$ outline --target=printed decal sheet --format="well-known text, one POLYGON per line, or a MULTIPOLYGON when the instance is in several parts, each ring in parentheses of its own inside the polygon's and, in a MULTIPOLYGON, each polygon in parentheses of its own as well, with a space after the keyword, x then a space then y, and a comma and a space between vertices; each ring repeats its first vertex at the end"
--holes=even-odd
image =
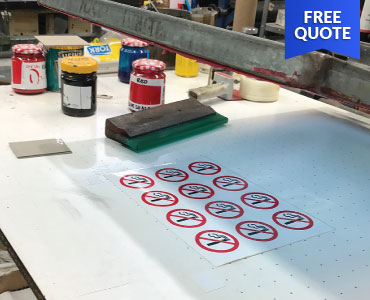
POLYGON ((107 179, 136 201, 215 266, 219 266, 224 264, 302 240, 332 230, 328 225, 287 203, 280 199, 278 195, 271 195, 245 178, 214 162, 192 161, 184 163, 177 163, 133 171, 120 172, 106 175, 107 179))

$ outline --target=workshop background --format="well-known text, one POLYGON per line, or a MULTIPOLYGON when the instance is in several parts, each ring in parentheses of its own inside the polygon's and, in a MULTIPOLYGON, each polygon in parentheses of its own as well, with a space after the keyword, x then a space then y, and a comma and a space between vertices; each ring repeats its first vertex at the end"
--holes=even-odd
MULTIPOLYGON (((222 60, 209 52, 209 57, 201 57, 203 52, 194 50, 191 45, 187 48, 176 47, 171 39, 152 42, 144 37, 146 31, 142 28, 138 38, 145 51, 143 58, 154 59, 165 64, 155 64, 157 71, 165 71, 167 87, 174 90, 167 95, 175 95, 176 85, 189 92, 189 97, 201 101, 216 98, 226 101, 250 101, 256 104, 272 105, 278 101, 282 88, 315 102, 317 106, 310 108, 307 103, 307 110, 328 105, 349 114, 348 119, 363 118, 367 120, 370 113, 370 91, 368 83, 370 78, 370 31, 362 30, 361 35, 361 60, 356 60, 330 51, 322 50, 297 59, 288 66, 277 60, 266 61, 265 57, 280 57, 283 53, 285 18, 284 1, 263 0, 118 0, 112 1, 141 9, 219 28, 225 30, 225 35, 220 31, 210 31, 212 38, 222 44, 224 38, 229 40, 228 32, 239 33, 237 39, 239 44, 247 40, 252 52, 237 53, 237 46, 228 45, 233 48, 228 55, 225 51, 220 54, 230 58, 230 65, 224 64, 222 60), (231 56, 242 55, 251 67, 231 62, 231 56), (254 79, 266 80, 258 87, 247 75, 254 79), (254 37, 262 38, 265 42, 253 41, 254 37), (268 56, 261 49, 267 49, 268 56), (265 63, 269 66, 261 67, 265 63)), ((89 15, 80 11, 75 15, 65 10, 64 5, 60 10, 53 7, 47 8, 48 1, 26 0, 0 0, 0 85, 8 87, 7 97, 17 97, 18 102, 30 100, 19 96, 25 93, 23 87, 14 87, 12 67, 13 45, 32 44, 39 45, 50 54, 53 50, 83 51, 83 55, 96 61, 96 71, 93 66, 90 72, 95 73, 105 89, 103 94, 99 88, 91 110, 85 115, 67 108, 60 109, 60 104, 55 105, 60 112, 70 116, 86 116, 94 114, 102 102, 106 113, 114 109, 105 105, 123 105, 131 111, 154 107, 164 103, 164 88, 159 102, 149 103, 135 102, 133 91, 134 87, 130 80, 131 69, 124 70, 122 63, 125 46, 132 47, 128 39, 137 37, 131 32, 119 32, 112 22, 101 28, 101 22, 89 20, 89 15), (130 82, 130 95, 127 87, 130 82)), ((0 300, 27 300, 42 299, 42 293, 13 248, 0 227, 0 300)), ((131 137, 117 137, 117 120, 108 119, 105 132, 108 137, 136 150, 147 147, 136 140, 128 141, 131 137)), ((51 73, 47 75, 42 101, 58 92, 58 100, 61 87, 60 78, 51 78, 51 73)), ((213 128, 225 124, 228 120, 217 114, 213 128)), ((51 153, 24 154, 27 157, 50 154, 51 153)), ((53 153, 71 153, 68 148, 53 153)), ((183 28, 187 35, 193 35, 189 28, 183 28)), ((350 292, 343 299, 353 299, 350 292)), ((67 65, 61 72, 70 73, 67 65)), ((179 37, 182 33, 179 23, 175 29, 179 29, 179 37)), ((361 0, 361 8, 365 5, 366 0, 361 0)), ((110 116, 120 115, 120 110, 110 116)), ((199 27, 206 32, 208 27, 199 27)), ((271 114, 276 110, 270 106, 271 114)), ((364 160, 370 158, 364 153, 364 160)), ((255 109, 264 111, 265 107, 255 109)))

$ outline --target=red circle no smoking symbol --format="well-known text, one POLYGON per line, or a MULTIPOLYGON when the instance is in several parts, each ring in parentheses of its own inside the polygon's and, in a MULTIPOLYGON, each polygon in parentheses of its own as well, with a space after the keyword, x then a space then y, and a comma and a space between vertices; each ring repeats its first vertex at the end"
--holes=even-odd
POLYGON ((143 189, 152 187, 154 185, 154 181, 150 178, 146 176, 137 174, 129 174, 131 175, 126 175, 121 178, 120 181, 120 182, 123 186, 135 189, 143 189))
POLYGON ((209 203, 205 206, 205 210, 210 214, 219 218, 228 219, 238 218, 238 217, 242 216, 244 212, 242 208, 234 203, 225 201, 215 201, 209 203))
POLYGON ((260 209, 272 209, 278 206, 279 205, 279 201, 274 197, 270 195, 263 193, 247 193, 242 196, 241 199, 243 203, 253 208, 260 209))
POLYGON ((305 214, 293 211, 280 211, 275 213, 272 217, 273 221, 277 224, 285 228, 295 230, 306 230, 312 227, 313 225, 313 220, 305 214))
POLYGON ((232 235, 228 233, 220 231, 212 230, 209 230, 200 232, 196 235, 195 240, 198 245, 205 250, 212 252, 221 253, 225 253, 230 252, 236 250, 239 246, 239 241, 232 235))
POLYGON ((245 189, 248 187, 248 183, 244 180, 240 178, 232 176, 220 176, 222 177, 218 177, 213 180, 214 185, 221 189, 229 191, 240 191, 245 189))
POLYGON ((214 190, 209 187, 205 185, 193 183, 189 183, 191 184, 187 184, 180 186, 179 190, 180 194, 189 198, 196 199, 204 199, 211 198, 214 194, 214 190))
POLYGON ((155 206, 164 207, 172 206, 177 204, 179 200, 176 196, 170 193, 161 191, 150 191, 145 193, 141 196, 141 197, 144 202, 149 205, 155 206))
POLYGON ((266 242, 271 241, 277 238, 278 234, 277 230, 268 224, 256 221, 244 221, 246 222, 239 223, 236 227, 237 232, 244 237, 251 240, 257 241, 261 241, 266 242))
POLYGON ((189 168, 192 172, 203 175, 213 175, 218 173, 221 171, 221 167, 213 163, 207 162, 194 162, 189 165, 189 168))
POLYGON ((166 217, 168 221, 172 224, 176 226, 187 228, 190 228, 199 227, 205 224, 206 223, 206 219, 203 215, 198 212, 192 210, 184 209, 178 209, 168 212, 166 217))
POLYGON ((165 169, 158 170, 155 175, 160 179, 169 182, 178 182, 185 181, 189 176, 187 173, 181 170, 172 168, 163 168, 165 169))

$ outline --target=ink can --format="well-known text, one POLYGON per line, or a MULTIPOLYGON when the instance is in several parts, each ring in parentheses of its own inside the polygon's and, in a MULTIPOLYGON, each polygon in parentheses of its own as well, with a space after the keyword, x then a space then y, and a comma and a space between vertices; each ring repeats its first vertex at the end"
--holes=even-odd
POLYGON ((130 81, 129 110, 135 111, 144 110, 164 104, 165 96, 165 86, 166 76, 164 72, 166 65, 164 62, 152 59, 140 59, 133 62, 133 70, 131 74, 130 81))
POLYGON ((44 92, 46 89, 46 78, 45 59, 42 48, 40 46, 32 44, 19 44, 12 47, 13 54, 12 59, 12 87, 15 92, 25 94, 35 94, 44 92))
POLYGON ((136 60, 142 58, 149 58, 148 43, 135 39, 131 38, 127 38, 122 40, 122 47, 120 51, 119 67, 118 74, 119 80, 124 83, 129 83, 130 79, 130 75, 132 71, 132 63, 136 60))
POLYGON ((96 74, 98 67, 97 61, 93 58, 81 56, 64 57, 61 62, 61 94, 62 102, 61 100, 62 111, 67 115, 77 117, 84 117, 93 115, 96 110, 97 78, 96 74))

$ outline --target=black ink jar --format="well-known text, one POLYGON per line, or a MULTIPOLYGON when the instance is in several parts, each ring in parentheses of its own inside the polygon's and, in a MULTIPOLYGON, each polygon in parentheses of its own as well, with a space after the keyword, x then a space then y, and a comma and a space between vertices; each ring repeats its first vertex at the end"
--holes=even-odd
POLYGON ((64 57, 61 62, 61 83, 62 111, 67 115, 77 117, 84 117, 93 115, 96 110, 97 78, 96 72, 98 68, 98 64, 96 60, 92 58, 80 56, 64 57))

